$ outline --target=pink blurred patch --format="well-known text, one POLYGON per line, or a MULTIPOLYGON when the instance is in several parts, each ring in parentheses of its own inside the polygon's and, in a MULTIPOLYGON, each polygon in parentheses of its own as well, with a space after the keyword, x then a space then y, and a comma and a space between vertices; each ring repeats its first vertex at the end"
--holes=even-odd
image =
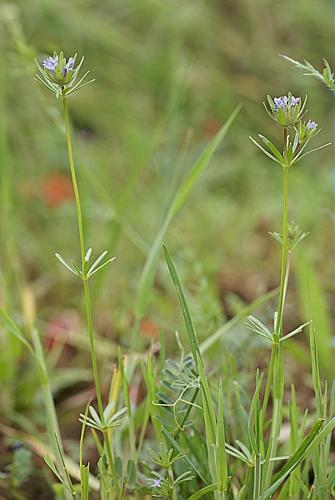
POLYGON ((55 315, 51 317, 48 323, 46 330, 46 348, 50 351, 55 347, 56 343, 61 344, 67 344, 72 335, 80 330, 80 323, 78 313, 74 310, 67 310, 62 313, 55 315))

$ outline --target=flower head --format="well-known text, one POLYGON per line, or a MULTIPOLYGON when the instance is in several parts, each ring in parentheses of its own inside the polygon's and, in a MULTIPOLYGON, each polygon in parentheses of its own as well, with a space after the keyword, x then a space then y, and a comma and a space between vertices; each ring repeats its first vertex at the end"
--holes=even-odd
POLYGON ((161 486, 161 482, 163 481, 162 478, 158 478, 160 479, 154 479, 151 485, 151 487, 156 488, 161 486))
POLYGON ((284 127, 292 126, 300 120, 303 115, 304 109, 306 102, 306 98, 303 103, 301 97, 295 97, 290 93, 287 95, 278 97, 274 97, 273 100, 269 95, 267 98, 269 107, 265 106, 266 110, 272 119, 273 119, 279 124, 284 127))
POLYGON ((318 125, 315 121, 309 120, 308 120, 307 124, 307 128, 310 130, 314 130, 316 129, 318 125))
POLYGON ((77 81, 78 75, 84 59, 83 57, 76 67, 76 60, 77 54, 67 59, 64 56, 63 52, 58 53, 54 52, 52 56, 49 56, 43 60, 41 66, 36 60, 36 64, 39 71, 36 75, 36 79, 45 85, 50 90, 56 94, 56 97, 68 95, 88 84, 95 80, 84 81, 89 72, 87 72, 77 81))
POLYGON ((298 136, 299 140, 299 144, 301 144, 305 143, 315 136, 320 132, 320 128, 318 127, 318 123, 314 121, 309 119, 307 122, 303 121, 299 122, 296 128, 296 132, 298 136))
POLYGON ((58 63, 58 56, 54 57, 50 56, 48 58, 43 61, 43 63, 42 63, 44 68, 51 71, 54 71, 58 63))
POLYGON ((284 101, 283 97, 275 97, 274 99, 275 109, 277 110, 284 107, 284 101))

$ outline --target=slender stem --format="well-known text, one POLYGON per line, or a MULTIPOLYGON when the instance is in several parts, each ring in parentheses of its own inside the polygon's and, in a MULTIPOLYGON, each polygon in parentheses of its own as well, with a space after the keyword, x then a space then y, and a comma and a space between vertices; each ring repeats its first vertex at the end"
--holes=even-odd
POLYGON ((277 443, 281 425, 281 412, 282 398, 273 400, 273 409, 272 426, 271 431, 269 448, 266 459, 265 464, 266 470, 264 482, 264 487, 267 488, 270 484, 271 479, 273 471, 274 463, 271 459, 275 457, 277 449, 277 443))
POLYGON ((280 336, 282 329, 285 298, 287 286, 285 286, 286 276, 286 271, 288 255, 288 250, 287 233, 288 229, 287 218, 287 210, 288 188, 288 167, 283 167, 283 206, 282 239, 282 246, 281 269, 281 278, 279 300, 277 315, 277 319, 275 329, 275 333, 280 336))
MULTIPOLYGON (((266 390, 263 402, 264 416, 265 417, 271 385, 272 383, 273 399, 273 410, 271 426, 270 443, 267 452, 264 467, 264 486, 267 487, 270 483, 273 471, 274 464, 271 460, 276 455, 279 435, 281 426, 282 414, 281 410, 284 386, 283 361, 283 356, 282 347, 279 342, 279 338, 282 334, 284 309, 290 268, 290 261, 288 247, 288 173, 289 165, 287 164, 283 169, 283 196, 282 219, 282 244, 281 267, 281 273, 279 299, 274 331, 274 341, 272 347, 266 390)), ((284 127, 284 157, 287 161, 288 130, 284 127)))
POLYGON ((176 432, 174 436, 173 436, 176 441, 179 439, 179 436, 182 430, 193 406, 197 397, 199 390, 199 388, 196 388, 193 394, 192 398, 190 402, 191 404, 188 405, 186 409, 181 423, 176 432))
MULTIPOLYGON (((269 364, 267 376, 267 380, 266 387, 264 395, 262 407, 263 411, 263 415, 265 418, 267 412, 268 402, 271 390, 271 387, 273 379, 273 372, 275 352, 275 343, 272 346, 269 364)), ((286 264, 286 268, 284 284, 284 301, 285 301, 287 289, 288 280, 290 271, 291 253, 289 251, 288 254, 286 264)))
MULTIPOLYGON (((107 430, 104 434, 105 449, 106 449, 108 460, 111 471, 114 484, 115 487, 117 492, 119 493, 119 485, 116 468, 115 469, 115 464, 110 443, 108 435, 108 431, 107 430)), ((114 495, 113 493, 113 497, 114 499, 114 495)))
POLYGON ((168 473, 172 486, 171 496, 171 500, 176 500, 178 499, 176 489, 174 483, 174 478, 173 467, 171 464, 168 469, 168 473))
POLYGON ((273 371, 274 359, 275 353, 274 344, 272 344, 270 359, 268 367, 267 375, 267 379, 265 391, 263 399, 262 409, 263 411, 263 418, 266 418, 266 415, 271 388, 272 383, 273 379, 273 371))
MULTIPOLYGON (((84 233, 83 220, 77 178, 74 163, 71 137, 69 119, 67 99, 66 96, 63 96, 63 102, 66 131, 66 136, 68 153, 68 157, 76 206, 77 219, 79 236, 80 248, 82 267, 82 273, 84 273, 85 265, 85 250, 84 233)), ((102 422, 104 421, 102 397, 98 369, 93 324, 91 303, 89 287, 87 280, 83 275, 83 280, 85 300, 87 320, 91 357, 93 377, 95 382, 96 394, 98 404, 99 414, 102 422)))
POLYGON ((71 139, 68 110, 67 97, 63 95, 63 102, 64 114, 66 130, 66 136, 68 153, 68 157, 75 200, 76 206, 77 219, 79 235, 82 266, 84 268, 85 258, 85 249, 84 238, 83 219, 78 186, 76 174, 73 157, 72 143, 71 139))
POLYGON ((97 361, 94 333, 93 324, 91 302, 88 282, 85 278, 83 281, 84 286, 85 300, 87 320, 89 340, 90 344, 91 359, 93 376, 95 384, 96 391, 96 395, 98 404, 99 415, 102 422, 104 421, 103 406, 101 390, 97 361))
POLYGON ((261 458, 262 458, 260 453, 257 453, 256 456, 254 472, 254 483, 253 496, 253 500, 258 500, 260 496, 261 490, 261 458))

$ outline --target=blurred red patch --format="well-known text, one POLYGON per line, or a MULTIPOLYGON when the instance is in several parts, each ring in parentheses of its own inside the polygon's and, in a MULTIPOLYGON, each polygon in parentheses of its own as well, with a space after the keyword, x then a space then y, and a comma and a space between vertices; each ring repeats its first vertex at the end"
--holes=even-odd
POLYGON ((211 138, 217 133, 222 125, 223 124, 219 122, 219 120, 212 118, 208 118, 210 119, 205 120, 202 125, 202 132, 205 137, 210 139, 211 138))
POLYGON ((159 332, 160 330, 157 324, 148 319, 144 319, 143 321, 142 319, 140 331, 142 336, 155 339, 159 338, 159 332))
POLYGON ((73 191, 71 181, 69 177, 65 174, 61 172, 53 172, 48 174, 43 183, 43 196, 46 203, 51 207, 56 207, 73 198, 73 191))

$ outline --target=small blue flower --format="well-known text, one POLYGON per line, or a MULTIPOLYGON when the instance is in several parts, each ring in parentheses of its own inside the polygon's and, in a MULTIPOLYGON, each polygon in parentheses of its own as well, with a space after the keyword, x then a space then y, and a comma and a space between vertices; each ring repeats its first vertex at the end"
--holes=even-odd
POLYGON ((160 487, 161 485, 162 480, 161 478, 159 479, 154 479, 151 485, 154 488, 160 487))
POLYGON ((315 121, 309 120, 307 123, 307 128, 310 130, 314 130, 316 129, 318 125, 315 121))
POLYGON ((50 70, 50 71, 54 71, 58 63, 59 58, 57 57, 59 56, 54 57, 50 56, 42 62, 44 68, 50 70))
POLYGON ((285 104, 284 101, 283 97, 275 97, 274 100, 275 105, 275 109, 276 111, 281 108, 283 108, 285 104))
POLYGON ((291 105, 294 106, 295 106, 299 103, 300 99, 301 98, 297 98, 293 96, 291 98, 291 105))
POLYGON ((73 71, 76 58, 76 56, 72 57, 70 57, 66 63, 66 58, 65 61, 65 65, 63 69, 62 70, 62 75, 64 79, 69 73, 70 73, 73 71))

